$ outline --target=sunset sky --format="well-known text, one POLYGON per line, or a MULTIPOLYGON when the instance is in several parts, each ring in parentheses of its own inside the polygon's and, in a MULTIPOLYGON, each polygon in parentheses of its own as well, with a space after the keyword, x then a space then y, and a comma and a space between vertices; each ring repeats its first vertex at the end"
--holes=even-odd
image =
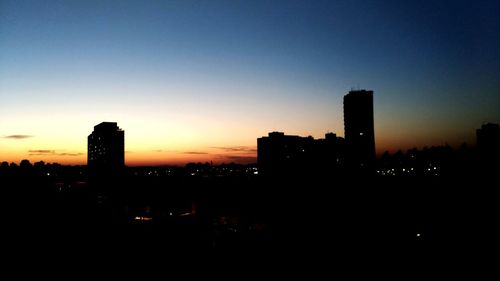
POLYGON ((23 159, 70 164, 86 164, 87 138, 95 125, 103 121, 117 122, 125 132, 127 165, 183 164, 190 161, 237 162, 255 162, 257 138, 273 131, 320 138, 328 131, 343 136, 342 98, 352 87, 374 90, 375 130, 377 152, 445 144, 475 143, 475 129, 485 122, 500 122, 500 1, 490 1, 277 1, 196 1, 192 0, 148 1, 50 1, 0 0, 0 161, 18 162, 23 159))

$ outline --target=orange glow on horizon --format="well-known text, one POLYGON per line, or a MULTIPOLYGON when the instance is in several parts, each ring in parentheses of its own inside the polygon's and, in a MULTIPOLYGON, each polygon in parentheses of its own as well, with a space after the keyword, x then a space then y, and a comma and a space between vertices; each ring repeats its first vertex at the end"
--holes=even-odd
MULTIPOLYGON (((159 166, 163 165, 182 166, 191 162, 197 162, 218 164, 235 162, 234 163, 246 164, 257 163, 257 156, 256 145, 251 146, 206 147, 200 149, 168 150, 128 150, 126 147, 125 160, 127 166, 159 166)), ((67 165, 87 165, 87 154, 86 150, 53 149, 38 150, 8 149, 2 151, 0 162, 1 161, 13 162, 19 164, 21 160, 27 159, 32 163, 43 161, 46 163, 57 163, 67 165)), ((442 142, 428 143, 405 140, 389 139, 379 140, 376 144, 376 150, 378 157, 386 151, 393 153, 401 149, 403 152, 414 147, 421 149, 426 146, 439 145, 446 145, 442 142)), ((449 143, 453 146, 458 146, 460 143, 449 143)))
MULTIPOLYGON (((150 151, 125 152, 125 161, 127 166, 157 166, 166 165, 181 166, 191 162, 206 162, 215 164, 230 163, 249 164, 258 162, 255 148, 239 147, 248 150, 247 152, 228 152, 215 148, 208 149, 205 151, 150 151)), ((27 153, 23 152, 18 153, 14 152, 2 153, 0 162, 4 161, 18 164, 25 159, 29 160, 32 164, 41 161, 48 163, 57 163, 67 165, 87 165, 87 156, 86 152, 72 153, 58 152, 58 150, 47 150, 42 153, 38 152, 27 153)))
MULTIPOLYGON (((311 136, 315 138, 323 138, 325 133, 332 132, 343 138, 343 126, 340 117, 324 123, 305 122, 301 124, 285 118, 279 122, 270 121, 263 117, 259 119, 249 118, 239 122, 232 122, 231 116, 220 115, 207 118, 202 115, 175 115, 152 113, 137 107, 133 116, 122 113, 104 113, 97 110, 95 114, 90 116, 82 112, 61 111, 51 116, 41 112, 25 116, 21 115, 5 116, 0 133, 0 161, 19 163, 22 159, 27 159, 32 163, 40 161, 70 165, 87 165, 87 136, 93 131, 93 126, 103 121, 116 121, 125 132, 125 161, 127 166, 170 165, 183 165, 190 162, 234 163, 257 163, 256 139, 274 131, 281 131, 288 135, 311 136), (269 123, 274 123, 271 128, 269 123)), ((375 131, 377 156, 385 151, 394 152, 400 149, 404 151, 410 148, 445 144, 445 137, 456 140, 448 143, 454 147, 465 141, 470 144, 474 137, 472 130, 469 139, 464 140, 449 133, 438 138, 432 129, 404 128, 412 134, 404 134, 399 130, 394 130, 392 126, 376 126, 375 131)), ((383 122, 379 119, 376 124, 383 122)))

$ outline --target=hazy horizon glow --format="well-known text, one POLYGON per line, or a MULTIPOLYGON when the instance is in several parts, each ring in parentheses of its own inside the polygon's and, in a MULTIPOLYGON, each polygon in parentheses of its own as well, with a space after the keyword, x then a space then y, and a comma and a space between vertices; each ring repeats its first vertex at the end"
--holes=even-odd
POLYGON ((475 143, 475 129, 485 122, 500 123, 500 3, 496 1, 402 1, 63 1, 20 1, 0 0, 0 161, 18 162, 23 159, 70 164, 86 164, 87 138, 95 125, 103 121, 114 121, 125 131, 126 165, 182 164, 188 162, 255 162, 256 139, 272 131, 321 138, 329 131, 343 137, 342 97, 354 86, 374 90, 376 152, 444 144, 475 143))

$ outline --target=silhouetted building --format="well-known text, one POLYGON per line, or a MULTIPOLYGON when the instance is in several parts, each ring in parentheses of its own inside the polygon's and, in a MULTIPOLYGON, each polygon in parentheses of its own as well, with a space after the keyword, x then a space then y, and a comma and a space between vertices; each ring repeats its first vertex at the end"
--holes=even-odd
POLYGON ((258 160, 259 172, 265 175, 280 175, 284 174, 291 175, 300 175, 326 173, 329 175, 337 169, 341 167, 343 163, 343 139, 338 137, 332 133, 325 134, 325 139, 320 139, 316 140, 312 137, 303 137, 290 135, 286 135, 281 132, 270 132, 267 137, 262 137, 257 139, 258 160))
POLYGON ((124 166, 124 131, 119 128, 116 122, 102 122, 94 127, 94 131, 88 137, 88 165, 90 172, 102 174, 121 170, 124 166))
POLYGON ((488 123, 481 126, 481 128, 476 130, 477 144, 477 148, 481 151, 498 151, 500 147, 500 128, 499 124, 488 123))
POLYGON ((374 117, 373 104, 373 91, 361 90, 353 90, 344 96, 344 119, 345 139, 347 147, 347 159, 349 167, 358 170, 370 171, 374 170, 375 158, 374 117))
POLYGON ((500 165, 500 128, 499 124, 488 123, 481 126, 481 128, 476 130, 477 143, 477 147, 480 159, 481 162, 489 169, 494 168, 498 168, 500 165))

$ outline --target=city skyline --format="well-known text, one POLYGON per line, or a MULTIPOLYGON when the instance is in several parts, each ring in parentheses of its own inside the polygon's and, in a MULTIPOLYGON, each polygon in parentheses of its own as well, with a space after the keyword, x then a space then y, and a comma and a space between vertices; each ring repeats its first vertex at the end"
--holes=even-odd
POLYGON ((366 88, 374 91, 375 142, 378 156, 385 151, 436 145, 475 144, 475 130, 487 122, 500 123, 500 24, 495 20, 500 10, 500 3, 493 1, 470 3, 463 1, 434 3, 430 1, 391 2, 295 1, 214 2, 188 1, 154 2, 118 1, 68 1, 26 2, 0 0, 0 161, 18 162, 23 159, 70 164, 86 164, 86 138, 94 125, 104 121, 117 122, 127 133, 125 144, 127 165, 183 164, 189 162, 227 162, 247 163, 256 161, 256 139, 274 131, 281 131, 291 135, 321 137, 328 131, 344 138, 342 98, 351 88, 366 88))

